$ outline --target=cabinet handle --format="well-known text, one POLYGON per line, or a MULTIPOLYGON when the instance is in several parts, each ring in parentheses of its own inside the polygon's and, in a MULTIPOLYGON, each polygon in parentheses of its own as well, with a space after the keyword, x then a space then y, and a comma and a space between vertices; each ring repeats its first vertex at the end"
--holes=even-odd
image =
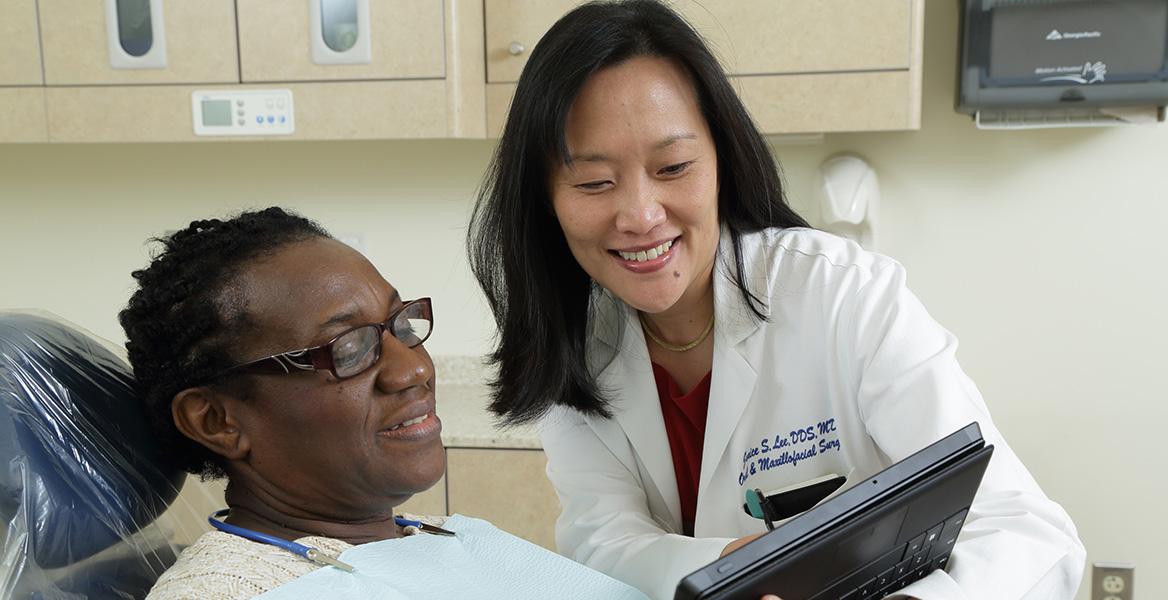
POLYGON ((106 31, 108 55, 110 66, 116 69, 161 69, 167 67, 166 48, 166 39, 162 7, 163 0, 105 0, 106 31))
POLYGON ((359 37, 359 11, 355 0, 320 0, 321 36, 325 44, 334 52, 341 53, 348 51, 356 45, 359 37))
POLYGON ((517 41, 514 41, 509 44, 508 51, 512 56, 518 56, 524 53, 526 47, 521 43, 517 41))
POLYGON ((121 47, 129 55, 133 57, 140 57, 148 53, 153 45, 153 35, 150 2, 146 0, 116 0, 116 6, 118 35, 121 47))
POLYGON ((369 0, 308 0, 311 56, 314 63, 320 65, 342 65, 371 64, 371 38, 369 11, 369 0))

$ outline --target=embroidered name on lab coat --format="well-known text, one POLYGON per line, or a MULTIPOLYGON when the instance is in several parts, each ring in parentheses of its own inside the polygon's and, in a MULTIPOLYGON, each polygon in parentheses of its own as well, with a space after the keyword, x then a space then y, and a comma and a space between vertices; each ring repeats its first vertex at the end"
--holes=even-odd
POLYGON ((744 452, 738 483, 743 487, 750 477, 759 473, 788 466, 794 468, 801 462, 831 451, 839 452, 841 445, 834 417, 807 426, 798 428, 785 433, 777 433, 762 439, 759 443, 744 452))

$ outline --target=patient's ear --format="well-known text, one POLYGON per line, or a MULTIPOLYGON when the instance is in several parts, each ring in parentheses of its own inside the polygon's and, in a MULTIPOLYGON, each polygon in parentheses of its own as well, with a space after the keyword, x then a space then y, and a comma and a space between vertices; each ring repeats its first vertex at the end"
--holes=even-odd
POLYGON ((172 402, 172 416, 178 429, 187 437, 230 460, 240 460, 248 454, 250 444, 232 408, 233 404, 228 397, 205 386, 184 389, 175 396, 172 402))

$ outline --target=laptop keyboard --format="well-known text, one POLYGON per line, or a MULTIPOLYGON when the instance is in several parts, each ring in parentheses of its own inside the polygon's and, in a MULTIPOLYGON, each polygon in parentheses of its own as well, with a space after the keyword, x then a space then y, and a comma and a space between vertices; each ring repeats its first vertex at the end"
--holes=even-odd
POLYGON ((916 536, 907 543, 900 546, 853 572, 828 589, 814 596, 811 600, 876 600, 897 591, 939 569, 945 569, 951 552, 969 510, 962 510, 916 536))

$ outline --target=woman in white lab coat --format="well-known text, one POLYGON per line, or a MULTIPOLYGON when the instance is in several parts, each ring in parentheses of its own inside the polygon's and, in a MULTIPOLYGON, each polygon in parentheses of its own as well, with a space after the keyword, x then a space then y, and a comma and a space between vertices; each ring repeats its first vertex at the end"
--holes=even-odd
POLYGON ((996 450, 946 571, 938 571, 900 591, 904 596, 931 599, 1072 598, 1082 575, 1084 551, 1067 513, 1046 497, 995 428, 977 390, 955 361, 956 338, 939 326, 907 288, 901 264, 809 227, 785 203, 777 168, 765 142, 699 36, 677 15, 655 1, 581 6, 556 23, 535 48, 521 76, 504 132, 474 214, 469 241, 472 265, 500 326, 494 411, 515 423, 542 418, 548 473, 564 507, 555 531, 561 553, 639 587, 654 598, 672 598, 678 579, 764 532, 764 524, 743 512, 743 492, 751 487, 771 492, 834 474, 856 483, 974 420, 996 450))

